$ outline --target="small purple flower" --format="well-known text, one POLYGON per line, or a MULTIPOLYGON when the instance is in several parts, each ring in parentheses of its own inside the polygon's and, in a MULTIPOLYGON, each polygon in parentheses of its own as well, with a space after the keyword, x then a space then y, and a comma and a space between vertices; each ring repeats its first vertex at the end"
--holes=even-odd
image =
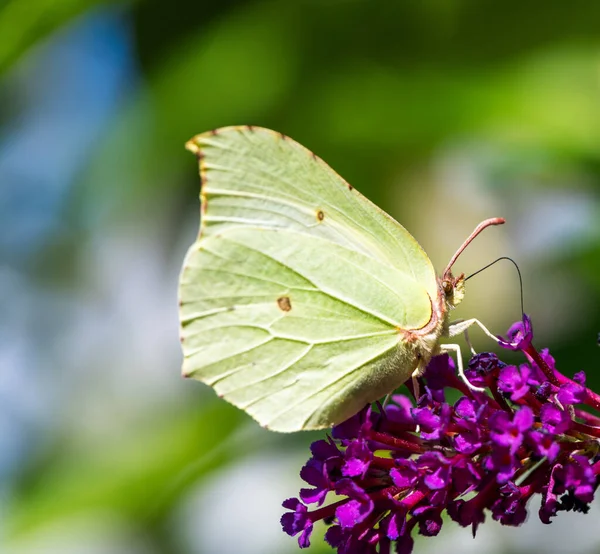
POLYGON ((498 389, 510 395, 510 399, 515 402, 526 395, 530 390, 530 384, 529 380, 531 373, 530 367, 525 364, 523 364, 519 367, 512 365, 506 366, 500 371, 498 379, 498 389))
POLYGON ((539 386, 535 392, 535 396, 539 402, 544 402, 548 401, 551 395, 557 393, 557 387, 548 381, 545 381, 539 386))
POLYGON ((334 489, 334 484, 336 477, 340 475, 343 460, 342 453, 332 441, 319 440, 311 444, 311 451, 313 455, 302 469, 300 475, 303 480, 315 488, 302 488, 300 491, 300 497, 306 504, 315 503, 322 504, 328 492, 334 489))
POLYGON ((419 472, 416 463, 411 460, 398 460, 395 467, 390 470, 390 476, 395 486, 399 487, 401 489, 406 489, 414 486, 417 482, 419 476, 419 472))
POLYGON ((340 424, 335 426, 332 430, 332 438, 341 440, 358 438, 360 434, 367 433, 371 427, 371 417, 372 413, 371 406, 366 406, 365 408, 347 420, 340 424))
POLYGON ((480 425, 474 422, 458 422, 457 426, 460 430, 454 437, 453 444, 457 452, 464 454, 473 454, 479 450, 480 450, 483 444, 484 438, 480 425))
POLYGON ((427 367, 425 374, 428 387, 433 390, 442 390, 447 387, 454 387, 456 383, 456 371, 453 359, 447 354, 447 353, 432 357, 427 367))
POLYGON ((528 433, 528 443, 532 450, 535 457, 539 459, 546 457, 549 462, 554 462, 560 452, 560 445, 556 442, 555 437, 552 433, 544 432, 535 430, 528 433))
POLYGON ((445 433, 450 420, 451 410, 450 406, 446 404, 442 404, 437 414, 429 408, 417 408, 413 409, 412 413, 415 423, 421 427, 421 434, 424 439, 429 440, 437 440, 445 433))
POLYGON ((310 546, 310 538, 313 528, 313 523, 309 516, 306 506, 301 503, 297 498, 291 498, 284 501, 282 505, 287 509, 294 510, 284 514, 281 518, 281 524, 285 532, 291 536, 301 533, 298 542, 301 549, 310 546))
POLYGON ((345 462, 342 468, 342 474, 347 477, 364 477, 368 469, 373 456, 372 452, 365 440, 361 439, 354 439, 347 445, 345 453, 345 462))
POLYGON ((374 506, 373 502, 369 495, 353 481, 350 479, 345 478, 338 481, 335 489, 337 494, 347 496, 351 499, 337 508, 335 514, 342 528, 349 528, 353 527, 364 520, 372 511, 374 506))
POLYGON ((506 446, 496 446, 493 447, 491 454, 483 459, 483 466, 486 471, 495 473, 497 482, 501 484, 505 484, 511 479, 512 479, 519 468, 519 461, 516 456, 512 453, 510 447, 506 446))
POLYGON ((475 422, 478 418, 478 413, 480 406, 477 401, 463 396, 457 400, 454 406, 454 412, 457 418, 471 422, 475 422))
POLYGON ((586 504, 593 501, 595 488, 597 487, 597 479, 589 461, 584 455, 573 455, 571 461, 564 464, 561 476, 564 488, 574 496, 581 502, 586 504))
POLYGON ((385 415, 386 419, 393 423, 407 428, 414 429, 414 423, 411 411, 413 408, 413 404, 407 396, 401 395, 393 395, 391 399, 393 401, 385 408, 385 415))
POLYGON ((575 382, 583 387, 585 387, 586 383, 586 375, 584 371, 580 371, 576 373, 575 373, 573 377, 573 381, 575 381, 575 382))
POLYGON ((471 526, 473 535, 475 537, 477 529, 480 524, 485 522, 485 515, 484 508, 478 495, 472 499, 468 501, 461 499, 449 503, 447 510, 449 516, 461 526, 466 527, 471 526))
POLYGON ((312 443, 310 448, 313 458, 320 461, 325 461, 331 458, 336 458, 341 456, 341 452, 336 444, 330 439, 328 440, 319 440, 312 443))
POLYGON ((513 526, 519 526, 527 519, 527 511, 525 506, 528 498, 523 496, 521 489, 512 482, 509 482, 500 489, 500 496, 494 502, 490 508, 492 512, 492 516, 494 520, 498 521, 504 525, 513 526))
POLYGON ((324 473, 323 469, 310 460, 301 470, 300 475, 303 480, 309 484, 314 486, 314 488, 302 488, 300 491, 300 497, 302 501, 308 504, 315 503, 322 504, 327 494, 331 488, 330 481, 324 473))
POLYGON ((495 353, 488 352, 484 352, 479 354, 474 355, 469 362, 468 367, 465 374, 469 382, 474 385, 480 387, 488 387, 488 379, 493 379, 500 369, 506 365, 500 361, 495 353))
POLYGON ((437 535, 441 529, 442 525, 442 519, 441 514, 442 510, 438 507, 428 506, 422 506, 416 508, 413 512, 413 516, 418 520, 419 532, 421 535, 431 537, 437 535))
POLYGON ((325 469, 325 464, 318 464, 313 461, 309 461, 301 470, 300 475, 303 480, 315 488, 302 488, 300 491, 300 497, 302 501, 308 504, 315 503, 322 504, 328 492, 333 489, 331 480, 327 477, 327 473, 325 469))
POLYGON ((529 317, 525 314, 523 314, 523 320, 512 325, 507 332, 507 338, 498 337, 500 346, 512 350, 526 350, 531 344, 533 336, 531 321, 529 317))
POLYGON ((555 491, 556 487, 556 475, 560 473, 563 468, 562 464, 555 464, 552 468, 549 476, 548 483, 543 485, 541 492, 542 492, 542 503, 539 512, 539 517, 542 522, 546 524, 551 524, 551 519, 549 518, 556 516, 560 506, 557 494, 555 491))
POLYGON ((464 454, 472 454, 481 448, 483 444, 484 436, 481 432, 482 428, 479 421, 485 410, 487 404, 478 404, 476 400, 465 397, 461 397, 454 406, 454 421, 456 432, 453 443, 457 451, 464 454))
POLYGON ((562 384, 557 394, 557 399, 563 406, 567 406, 584 402, 586 398, 586 387, 574 382, 562 384))
POLYGON ((477 463, 467 457, 459 457, 453 465, 452 477, 453 479, 453 488, 459 496, 475 490, 479 484, 480 485, 483 475, 483 469, 480 464, 477 463))
POLYGON ((523 406, 520 410, 515 413, 512 419, 508 413, 502 411, 498 411, 491 416, 489 422, 491 439, 498 447, 507 447, 512 455, 514 455, 523 442, 526 432, 530 430, 534 422, 534 418, 532 410, 527 406, 523 406))
POLYGON ((429 489, 433 491, 443 489, 449 485, 451 470, 451 463, 443 456, 436 452, 428 452, 420 456, 417 462, 417 466, 423 475, 423 484, 429 489))
POLYGON ((541 407, 539 416, 544 430, 555 435, 562 434, 571 428, 572 422, 571 418, 568 412, 560 409, 554 405, 549 403, 546 403, 541 407))
POLYGON ((468 365, 469 369, 483 375, 488 375, 496 372, 506 366, 506 364, 499 360, 498 356, 494 353, 490 352, 481 352, 483 353, 476 354, 471 358, 468 365))
POLYGON ((391 540, 398 540, 406 531, 406 518, 408 514, 408 507, 402 502, 390 497, 391 503, 394 509, 390 511, 390 513, 383 521, 383 526, 382 526, 386 536, 391 540))

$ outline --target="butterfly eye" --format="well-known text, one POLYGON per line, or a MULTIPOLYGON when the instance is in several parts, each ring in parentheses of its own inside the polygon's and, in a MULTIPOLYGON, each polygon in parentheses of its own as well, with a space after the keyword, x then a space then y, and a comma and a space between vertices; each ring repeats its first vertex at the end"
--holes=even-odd
POLYGON ((442 283, 442 287, 446 296, 448 296, 452 294, 454 289, 453 283, 449 280, 445 279, 442 283))

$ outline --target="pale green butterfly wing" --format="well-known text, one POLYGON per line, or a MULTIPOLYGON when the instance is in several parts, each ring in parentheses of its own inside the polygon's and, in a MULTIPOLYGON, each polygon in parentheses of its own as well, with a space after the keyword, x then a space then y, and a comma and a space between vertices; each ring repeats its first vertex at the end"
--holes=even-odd
POLYGON ((350 187, 324 163, 294 141, 265 129, 229 128, 196 137, 188 144, 201 157, 202 195, 202 217, 200 239, 189 249, 181 276, 180 291, 184 374, 201 380, 214 387, 218 394, 247 412, 265 426, 280 431, 323 428, 340 422, 407 380, 418 363, 411 346, 404 341, 403 330, 416 330, 430 322, 437 287, 434 272, 426 255, 406 230, 350 187))
POLYGON ((295 141, 267 129, 243 127, 231 127, 197 136, 188 142, 187 147, 201 156, 203 215, 201 223, 201 235, 209 236, 236 225, 285 228, 319 236, 376 258, 410 275, 424 287, 433 299, 438 295, 435 272, 428 257, 415 240, 401 225, 354 189, 318 157, 295 141))

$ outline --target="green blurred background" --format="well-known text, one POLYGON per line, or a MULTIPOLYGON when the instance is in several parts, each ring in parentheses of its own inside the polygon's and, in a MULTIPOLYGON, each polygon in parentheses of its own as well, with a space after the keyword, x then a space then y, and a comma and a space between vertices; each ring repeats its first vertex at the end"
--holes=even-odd
MULTIPOLYGON (((182 257, 198 231, 198 182, 196 161, 182 146, 193 134, 232 123, 273 127, 307 146, 412 231, 440 271, 465 236, 484 217, 505 216, 508 224, 485 232, 455 266, 468 274, 501 255, 513 256, 523 270, 526 311, 533 317, 537 346, 549 346, 566 374, 585 369, 593 386, 600 387, 596 339, 600 326, 600 3, 587 1, 391 0, 185 1, 4 0, 0 18, 0 551, 11 553, 277 554, 297 551, 296 542, 280 531, 281 500, 298 494, 300 468, 317 433, 286 436, 266 432, 203 385, 181 379, 177 318, 177 279, 182 257)), ((416 551, 508 552, 597 552, 600 547, 596 507, 589 516, 562 513, 551 527, 541 527, 534 504, 531 520, 517 531, 488 522, 473 541, 468 530, 446 524, 442 537, 420 541, 416 551)), ((509 264, 499 264, 473 280, 457 316, 478 317, 499 334, 519 317, 518 279, 509 264)), ((476 330, 471 336, 480 350, 491 346, 476 330)), ((327 552, 316 532, 312 552, 327 552)))

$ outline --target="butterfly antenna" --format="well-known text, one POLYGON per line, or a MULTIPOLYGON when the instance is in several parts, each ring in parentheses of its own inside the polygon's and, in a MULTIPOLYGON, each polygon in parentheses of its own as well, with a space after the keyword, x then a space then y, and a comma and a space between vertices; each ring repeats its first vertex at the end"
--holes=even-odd
POLYGON ((446 278, 450 273, 452 267, 460 255, 473 240, 485 229, 490 226, 504 224, 506 219, 497 217, 493 218, 487 219, 478 224, 474 230, 454 254, 443 273, 443 278, 446 278))
POLYGON ((471 278, 492 266, 498 262, 502 260, 508 260, 513 264, 517 271, 520 285, 520 295, 521 313, 524 314, 524 301, 523 286, 522 275, 520 269, 518 265, 511 257, 503 256, 493 261, 465 278, 465 282, 466 281, 471 278))

